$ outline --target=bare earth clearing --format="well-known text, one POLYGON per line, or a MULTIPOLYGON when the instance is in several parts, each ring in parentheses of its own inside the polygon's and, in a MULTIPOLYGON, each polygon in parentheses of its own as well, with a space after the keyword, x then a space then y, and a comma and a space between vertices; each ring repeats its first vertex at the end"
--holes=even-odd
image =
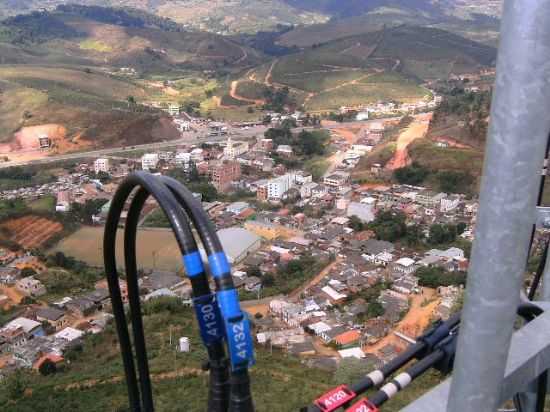
POLYGON ((411 161, 409 157, 407 148, 414 140, 422 138, 426 135, 432 115, 432 113, 427 113, 429 114, 416 115, 414 120, 404 132, 402 132, 398 138, 396 151, 393 157, 385 166, 387 170, 393 170, 405 167, 409 165, 411 161))
POLYGON ((59 223, 45 218, 32 215, 10 220, 0 226, 7 229, 11 235, 10 238, 27 249, 40 248, 44 243, 55 235, 63 230, 63 226, 59 223))

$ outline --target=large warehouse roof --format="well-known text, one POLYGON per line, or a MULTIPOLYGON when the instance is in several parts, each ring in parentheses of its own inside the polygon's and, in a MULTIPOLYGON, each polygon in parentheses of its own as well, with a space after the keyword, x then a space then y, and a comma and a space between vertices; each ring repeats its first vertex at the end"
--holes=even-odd
POLYGON ((248 230, 241 228, 225 228, 227 229, 222 229, 217 232, 223 247, 231 263, 234 263, 248 251, 254 248, 261 242, 261 238, 248 230))

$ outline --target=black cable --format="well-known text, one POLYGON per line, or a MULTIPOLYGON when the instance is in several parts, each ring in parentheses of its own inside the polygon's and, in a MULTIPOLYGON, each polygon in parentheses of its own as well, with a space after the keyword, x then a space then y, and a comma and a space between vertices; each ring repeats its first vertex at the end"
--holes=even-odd
MULTIPOLYGON (((113 312, 116 321, 127 382, 130 405, 133 411, 141 411, 141 403, 135 373, 131 346, 118 281, 118 276, 115 251, 118 223, 126 200, 135 187, 141 186, 145 190, 143 194, 138 193, 137 198, 138 202, 144 202, 147 196, 147 192, 152 193, 162 207, 170 222, 181 250, 189 250, 194 242, 189 226, 185 224, 185 216, 170 192, 151 175, 142 171, 129 176, 119 187, 112 201, 105 228, 104 247, 104 256, 105 266, 113 307, 113 312)), ((137 287, 137 278, 132 278, 135 268, 129 260, 130 267, 129 298, 131 293, 130 305, 135 339, 142 394, 145 411, 152 411, 152 400, 146 356, 137 287)), ((131 225, 137 224, 134 219, 139 218, 140 207, 135 206, 130 220, 131 225)), ((135 256, 135 249, 133 253, 127 253, 127 255, 135 256)), ((199 254, 194 256, 199 256, 199 262, 202 267, 199 254)), ((133 243, 128 240, 127 244, 133 243)))
MULTIPOLYGON (((533 300, 536 296, 536 292, 538 288, 544 271, 544 267, 548 253, 548 248, 550 243, 550 239, 548 239, 545 245, 543 255, 540 262, 530 287, 528 296, 529 300, 533 300)), ((542 202, 543 198, 548 165, 546 164, 542 172, 537 199, 537 206, 542 206, 542 202)), ((533 225, 529 247, 528 256, 529 256, 534 240, 536 229, 536 225, 533 225)), ((550 149, 550 136, 548 137, 545 155, 545 162, 547 163, 549 161, 548 157, 550 149)))
MULTIPOLYGON (((228 371, 228 364, 224 349, 222 327, 218 312, 217 326, 219 330, 217 336, 211 339, 208 335, 204 336, 205 331, 201 327, 201 334, 209 355, 208 365, 210 370, 210 387, 208 411, 226 411, 228 407, 229 392, 228 371)), ((128 279, 136 277, 134 284, 137 289, 136 245, 137 227, 141 210, 149 194, 142 189, 134 198, 129 211, 126 223, 125 240, 125 256, 128 279)), ((193 273, 190 277, 196 309, 198 305, 197 317, 204 316, 200 309, 209 304, 213 310, 217 310, 206 275, 202 269, 200 273, 193 273), (202 306, 196 302, 203 302, 202 306)), ((198 256, 198 248, 188 223, 185 219, 181 224, 184 237, 181 243, 183 247, 182 256, 198 256)), ((136 347, 137 354, 143 358, 142 362, 146 362, 145 351, 140 355, 140 351, 136 347)), ((143 341, 143 337, 136 337, 135 341, 143 341)))
POLYGON ((332 402, 332 397, 334 393, 338 393, 338 398, 342 401, 345 399, 346 403, 351 402, 354 398, 370 389, 383 383, 386 378, 401 368, 415 358, 421 359, 429 354, 437 344, 449 336, 450 332, 460 323, 460 313, 455 313, 445 322, 439 321, 429 330, 418 338, 416 343, 410 346, 403 352, 384 365, 379 369, 369 373, 364 379, 349 386, 342 385, 326 393, 315 401, 315 404, 301 409, 304 411, 314 412, 323 411, 333 411, 339 408, 338 404, 343 402, 332 402), (325 403, 328 399, 329 404, 325 403))
MULTIPOLYGON (((234 341, 245 332, 240 328, 249 326, 238 306, 238 297, 222 245, 208 216, 198 201, 188 189, 175 179, 164 176, 160 178, 172 192, 193 222, 208 256, 211 272, 215 281, 219 301, 223 308, 225 302, 232 314, 223 313, 226 324, 226 329, 229 333, 228 342, 232 362, 231 381, 231 391, 229 405, 229 412, 250 412, 254 410, 247 367, 253 354, 249 353, 242 361, 236 358, 240 352, 239 348, 245 341, 234 341)), ((247 346, 251 349, 252 343, 247 341, 247 346)))
POLYGON ((528 298, 530 300, 534 300, 538 288, 543 275, 546 263, 550 243, 550 239, 546 241, 543 252, 534 277, 529 289, 528 298))

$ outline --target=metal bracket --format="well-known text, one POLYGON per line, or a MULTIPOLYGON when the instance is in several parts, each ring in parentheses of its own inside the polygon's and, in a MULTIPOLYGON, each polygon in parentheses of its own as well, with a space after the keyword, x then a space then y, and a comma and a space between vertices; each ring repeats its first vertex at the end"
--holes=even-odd
MULTIPOLYGON (((550 312, 545 312, 519 330, 513 335, 504 378, 500 386, 499 400, 501 403, 512 398, 514 394, 526 391, 529 384, 534 380, 544 371, 550 368, 550 312)), ((447 403, 451 378, 445 381, 400 411, 403 412, 439 412, 447 410, 447 403)))
POLYGON ((540 207, 536 207, 536 219, 535 224, 537 228, 550 229, 550 207, 546 207, 538 206, 540 207))

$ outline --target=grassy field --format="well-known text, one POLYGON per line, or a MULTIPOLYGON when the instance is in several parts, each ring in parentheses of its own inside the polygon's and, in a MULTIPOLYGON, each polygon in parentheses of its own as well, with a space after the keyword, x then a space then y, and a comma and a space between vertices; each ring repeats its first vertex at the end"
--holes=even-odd
POLYGON ((56 204, 56 198, 53 194, 49 196, 44 196, 32 201, 28 201, 27 205, 32 211, 45 212, 54 212, 56 204))
POLYGON ((370 73, 368 71, 360 70, 347 70, 329 71, 327 69, 317 72, 307 73, 288 73, 285 75, 280 75, 277 78, 277 82, 302 90, 309 92, 319 92, 339 86, 343 84, 362 79, 370 73))
POLYGON ((128 96, 132 95, 138 100, 146 95, 143 89, 128 82, 122 81, 108 76, 95 73, 88 73, 83 70, 79 70, 23 65, 11 66, 3 64, 0 68, 0 78, 14 82, 31 83, 34 89, 49 89, 56 87, 79 93, 106 99, 115 100, 123 100, 128 96))
POLYGON ((259 100, 264 98, 264 94, 267 90, 267 88, 264 84, 252 81, 242 81, 238 83, 236 91, 238 95, 248 99, 255 100, 259 100))
POLYGON ((31 114, 47 103, 48 99, 48 95, 41 91, 30 88, 12 85, 0 94, 0 143, 8 140, 12 137, 13 133, 19 129, 24 122, 26 113, 31 114))
POLYGON ((111 52, 113 51, 113 47, 108 44, 103 42, 99 40, 88 39, 83 41, 79 45, 82 50, 88 50, 95 51, 103 53, 111 52))
POLYGON ((483 151, 475 149, 441 148, 426 139, 419 139, 411 144, 408 150, 412 160, 432 170, 445 170, 464 171, 476 176, 480 176, 483 164, 483 151))
MULTIPOLYGON (((171 230, 156 229, 138 230, 138 244, 137 249, 139 265, 146 268, 151 268, 155 267, 162 270, 179 271, 182 267, 181 262, 181 254, 171 230)), ((60 251, 64 252, 67 256, 72 256, 89 264, 89 265, 98 267, 103 265, 103 253, 102 249, 103 233, 103 227, 83 227, 75 233, 59 242, 49 253, 60 251)), ((117 258, 119 262, 123 262, 123 232, 121 229, 117 234, 117 258)))
MULTIPOLYGON (((57 410, 84 411, 123 411, 127 403, 127 394, 118 343, 114 327, 110 325, 104 334, 86 337, 83 349, 67 367, 65 371, 46 377, 35 374, 26 376, 29 394, 16 401, 8 400, 4 388, 0 386, 0 405, 12 412, 35 411, 38 404, 43 411, 57 410)), ((145 307, 144 323, 150 369, 153 383, 155 410, 167 412, 196 412, 205 410, 208 386, 208 375, 200 369, 207 356, 198 336, 195 317, 191 309, 172 306, 170 310, 162 310, 153 306, 145 307), (169 329, 173 339, 183 335, 191 338, 191 353, 176 353, 173 340, 170 347, 169 329)), ((275 351, 271 355, 268 350, 256 349, 257 363, 251 370, 252 390, 258 412, 285 412, 296 410, 329 388, 330 373, 305 367, 297 360, 275 351)))
POLYGON ((332 110, 337 109, 343 106, 352 106, 373 103, 380 101, 394 100, 402 102, 409 102, 419 100, 430 94, 427 90, 414 84, 388 83, 376 83, 362 83, 346 85, 330 91, 317 94, 307 101, 306 105, 307 109, 313 111, 332 110))

